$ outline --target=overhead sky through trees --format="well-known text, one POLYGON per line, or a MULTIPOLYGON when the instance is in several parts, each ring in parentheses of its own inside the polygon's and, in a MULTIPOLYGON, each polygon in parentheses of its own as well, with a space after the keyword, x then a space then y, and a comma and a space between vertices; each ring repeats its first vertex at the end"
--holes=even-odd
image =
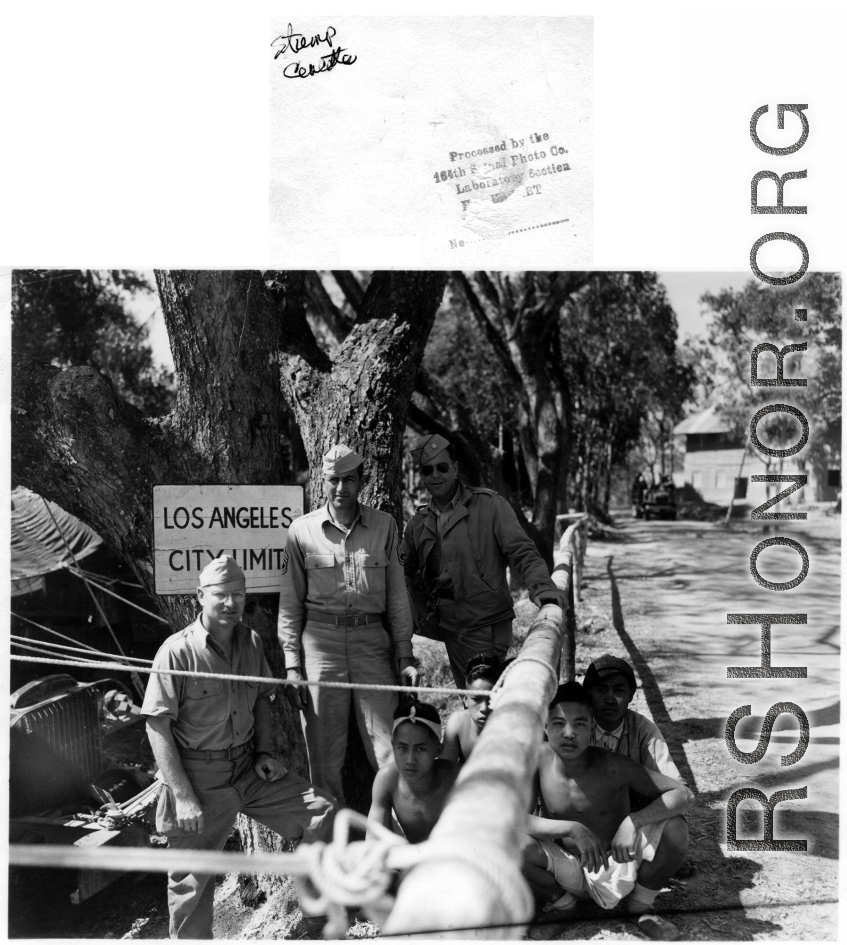
MULTIPOLYGON (((723 288, 740 290, 751 277, 749 272, 712 273, 658 272, 659 278, 665 285, 670 302, 677 314, 680 340, 690 335, 704 335, 706 331, 706 318, 700 314, 704 309, 699 300, 704 292, 716 293, 723 288)), ((149 341, 155 359, 169 370, 174 370, 169 346, 167 332, 158 299, 155 294, 148 295, 138 294, 128 307, 138 319, 147 324, 150 330, 149 341)), ((142 272, 152 280, 152 271, 142 272)))

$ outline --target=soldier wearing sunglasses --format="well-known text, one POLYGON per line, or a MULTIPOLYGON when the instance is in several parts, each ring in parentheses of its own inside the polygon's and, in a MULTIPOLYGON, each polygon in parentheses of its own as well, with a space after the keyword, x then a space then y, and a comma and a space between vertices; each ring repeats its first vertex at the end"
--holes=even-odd
POLYGON ((490 489, 467 486, 458 479, 458 467, 450 442, 438 434, 423 438, 411 453, 420 470, 422 481, 431 498, 427 504, 419 506, 404 532, 401 553, 417 634, 445 643, 453 676, 458 688, 465 688, 464 667, 473 655, 492 652, 504 658, 511 642, 514 612, 505 570, 510 566, 522 576, 533 603, 564 605, 563 595, 552 582, 546 565, 507 501, 490 489))

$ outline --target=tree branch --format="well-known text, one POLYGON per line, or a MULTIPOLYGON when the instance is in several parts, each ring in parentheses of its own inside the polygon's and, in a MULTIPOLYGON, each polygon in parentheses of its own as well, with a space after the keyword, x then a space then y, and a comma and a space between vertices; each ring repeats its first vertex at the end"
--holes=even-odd
POLYGON ((348 270, 341 271, 331 270, 332 274, 344 294, 346 301, 349 303, 357 318, 363 310, 365 298, 365 293, 353 273, 348 270))
POLYGON ((403 368, 414 366, 408 377, 408 390, 410 394, 419 362, 446 285, 447 275, 441 272, 374 271, 364 296, 357 321, 342 346, 339 358, 360 359, 364 346, 378 351, 382 358, 398 358, 403 368), (419 324, 421 312, 427 312, 427 325, 419 324))
POLYGON ((304 286, 309 304, 309 308, 312 313, 321 318, 337 341, 342 342, 352 326, 352 322, 337 308, 326 290, 318 273, 314 271, 304 272, 304 286))
MULTIPOLYGON (((513 361, 511 354, 503 338, 494 326, 469 280, 462 271, 453 271, 452 277, 464 293, 469 305, 471 312, 482 331, 503 365, 510 380, 518 388, 522 386, 522 381, 513 361)), ((490 282, 486 276, 486 285, 494 292, 490 282)), ((496 301, 496 291, 494 297, 496 301)))

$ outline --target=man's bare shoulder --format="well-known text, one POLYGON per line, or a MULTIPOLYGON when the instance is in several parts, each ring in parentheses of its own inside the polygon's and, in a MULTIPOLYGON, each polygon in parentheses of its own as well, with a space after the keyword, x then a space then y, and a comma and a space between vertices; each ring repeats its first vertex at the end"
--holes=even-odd
POLYGON ((452 712, 446 724, 445 735, 449 735, 458 736, 466 733, 471 720, 467 709, 459 708, 452 712))
POLYGON ((399 772, 394 762, 389 762, 379 769, 374 780, 374 793, 391 793, 396 789, 399 782, 399 772))
POLYGON ((542 743, 539 755, 539 770, 544 770, 555 761, 556 757, 549 743, 545 739, 542 743))
POLYGON ((599 772, 612 783, 616 785, 631 784, 645 769, 643 765, 625 755, 610 751, 593 745, 587 749, 590 754, 592 770, 599 772))

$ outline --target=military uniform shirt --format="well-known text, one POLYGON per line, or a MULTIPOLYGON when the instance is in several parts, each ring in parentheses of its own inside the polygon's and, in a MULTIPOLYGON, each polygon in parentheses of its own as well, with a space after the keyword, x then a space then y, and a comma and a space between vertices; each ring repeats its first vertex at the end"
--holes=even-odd
MULTIPOLYGON (((237 747, 251 740, 253 734, 254 708, 257 699, 271 695, 277 687, 273 684, 159 674, 150 675, 141 713, 146 716, 172 718, 172 734, 178 746, 201 750, 219 750, 237 747)), ((206 630, 199 618, 184 630, 169 637, 158 651, 153 663, 153 669, 170 669, 273 678, 259 635, 242 623, 238 623, 232 634, 232 662, 206 630)))
MULTIPOLYGON (((279 637, 288 667, 301 665, 300 643, 307 610, 339 615, 385 614, 398 659, 412 658, 412 620, 406 591, 404 573, 398 557, 398 540, 396 524, 389 514, 360 504, 358 516, 349 528, 340 527, 332 518, 326 505, 294 520, 290 527, 282 571, 278 626, 279 637)), ((340 632, 355 633, 356 627, 338 627, 340 632)))

